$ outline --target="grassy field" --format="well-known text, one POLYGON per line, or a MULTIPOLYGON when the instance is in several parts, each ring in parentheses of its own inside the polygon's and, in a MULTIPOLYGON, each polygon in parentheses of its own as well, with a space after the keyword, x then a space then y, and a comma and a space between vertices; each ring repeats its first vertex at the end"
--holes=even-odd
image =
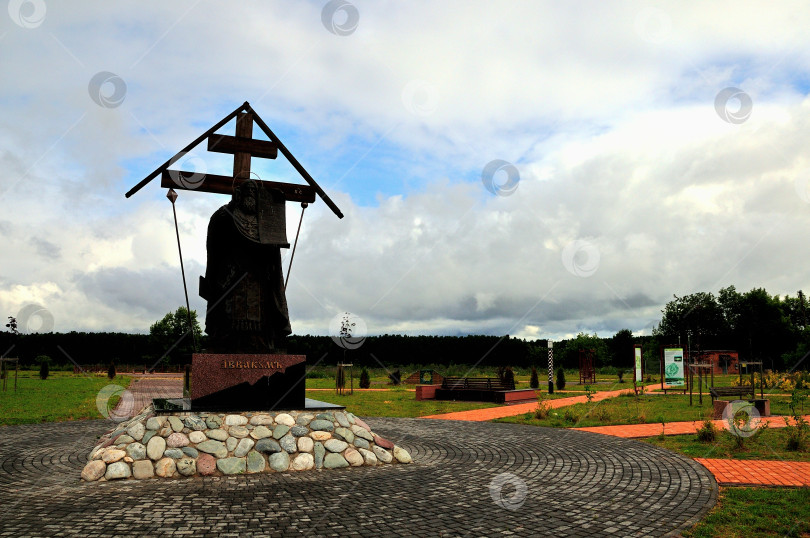
POLYGON ((356 391, 353 395, 338 395, 331 391, 307 391, 307 397, 322 401, 346 406, 348 410, 357 415, 375 417, 416 417, 450 412, 493 407, 493 403, 440 401, 430 400, 416 401, 414 392, 400 389, 390 391, 380 392, 369 391, 365 392, 356 391))
POLYGON ((784 537, 794 537, 807 536, 810 532, 810 488, 721 488, 717 505, 694 527, 683 535, 696 538, 743 538, 777 536, 784 537))
POLYGON ((757 459, 810 462, 810 451, 791 451, 786 449, 788 431, 784 428, 767 428, 759 434, 744 439, 743 447, 738 447, 734 436, 726 430, 721 431, 714 442, 698 442, 696 434, 678 435, 647 438, 642 441, 658 446, 695 458, 757 459))
POLYGON ((12 372, 5 392, 0 391, 0 425, 7 425, 59 421, 102 418, 96 406, 96 398, 99 391, 106 385, 115 384, 125 387, 129 386, 130 378, 118 375, 112 382, 104 375, 82 375, 63 372, 54 372, 45 380, 40 379, 36 371, 20 371, 18 378, 18 384, 16 394, 13 388, 14 381, 12 372))
MULTIPOLYGON (((538 419, 532 413, 499 419, 497 421, 551 427, 585 427, 627 424, 671 422, 703 420, 710 417, 712 410, 710 398, 704 397, 702 406, 697 403, 697 397, 694 398, 694 405, 689 406, 689 396, 672 394, 666 395, 621 396, 593 403, 577 404, 560 409, 552 410, 546 418, 538 419)), ((789 414, 788 404, 789 397, 770 397, 772 414, 789 414)))

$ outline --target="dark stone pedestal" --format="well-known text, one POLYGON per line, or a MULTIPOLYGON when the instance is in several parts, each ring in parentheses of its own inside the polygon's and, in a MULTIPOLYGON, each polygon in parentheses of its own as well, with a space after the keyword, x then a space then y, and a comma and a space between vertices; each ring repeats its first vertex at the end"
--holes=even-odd
POLYGON ((194 354, 192 358, 191 407, 193 411, 248 411, 305 409, 305 355, 255 354, 194 354))

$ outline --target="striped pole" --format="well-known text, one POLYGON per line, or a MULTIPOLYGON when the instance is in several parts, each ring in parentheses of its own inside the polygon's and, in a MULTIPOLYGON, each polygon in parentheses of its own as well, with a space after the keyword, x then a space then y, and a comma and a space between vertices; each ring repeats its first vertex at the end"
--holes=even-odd
POLYGON ((553 343, 550 339, 548 342, 548 390, 549 394, 553 394, 554 390, 554 380, 553 375, 554 371, 553 362, 553 343))

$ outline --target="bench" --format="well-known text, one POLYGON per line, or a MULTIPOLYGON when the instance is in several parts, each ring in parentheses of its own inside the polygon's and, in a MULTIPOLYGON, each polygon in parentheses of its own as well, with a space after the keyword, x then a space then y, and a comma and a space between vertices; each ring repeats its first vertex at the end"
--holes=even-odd
POLYGON ((508 383, 496 378, 455 377, 444 377, 442 384, 442 389, 459 390, 515 390, 514 381, 508 383))
POLYGON ((713 401, 714 400, 722 396, 739 396, 750 395, 753 399, 755 396, 754 388, 751 386, 737 386, 733 387, 713 387, 709 389, 713 401))
POLYGON ((442 400, 481 401, 501 403, 517 399, 535 398, 533 389, 523 390, 515 390, 514 381, 505 382, 497 378, 453 377, 445 377, 440 388, 435 389, 435 399, 442 400), (531 393, 525 395, 522 393, 531 393))
POLYGON ((719 400, 718 398, 724 396, 734 396, 741 400, 743 396, 753 404, 760 416, 765 417, 770 416, 770 403, 768 399, 756 399, 755 389, 751 386, 737 386, 735 387, 713 387, 708 390, 712 396, 713 412, 713 418, 718 419, 723 418, 723 414, 730 402, 726 400, 719 400))

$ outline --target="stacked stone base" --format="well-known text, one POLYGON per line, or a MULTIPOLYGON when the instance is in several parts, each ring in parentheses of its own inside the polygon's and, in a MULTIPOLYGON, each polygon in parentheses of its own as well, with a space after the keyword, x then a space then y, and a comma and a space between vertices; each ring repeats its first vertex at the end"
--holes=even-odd
POLYGON ((269 472, 304 471, 404 463, 411 463, 411 456, 406 450, 375 434, 363 420, 346 411, 315 412, 299 411, 242 413, 238 414, 180 412, 170 415, 156 415, 150 405, 136 416, 103 435, 91 453, 81 475, 83 481, 98 481, 124 479, 172 478, 269 472))

